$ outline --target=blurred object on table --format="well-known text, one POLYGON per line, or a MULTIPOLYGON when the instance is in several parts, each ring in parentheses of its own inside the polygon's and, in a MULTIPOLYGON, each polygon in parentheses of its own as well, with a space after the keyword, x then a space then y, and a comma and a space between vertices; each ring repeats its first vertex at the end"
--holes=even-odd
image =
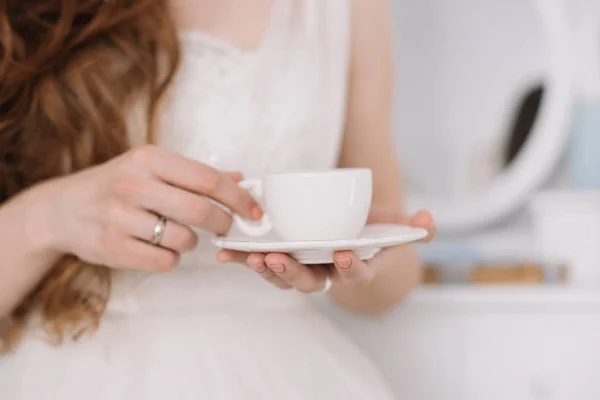
POLYGON ((427 285, 438 284, 502 285, 530 285, 553 284, 564 284, 567 280, 567 268, 563 265, 555 265, 532 262, 490 262, 488 263, 477 263, 467 266, 460 267, 438 264, 427 265, 424 269, 422 283, 427 285))
POLYGON ((543 268, 538 265, 526 263, 524 264, 484 264, 476 266, 470 271, 470 282, 476 284, 535 284, 544 283, 545 279, 543 268))
POLYGON ((438 284, 442 283, 443 279, 442 271, 435 266, 425 266, 423 270, 421 282, 425 284, 438 284))

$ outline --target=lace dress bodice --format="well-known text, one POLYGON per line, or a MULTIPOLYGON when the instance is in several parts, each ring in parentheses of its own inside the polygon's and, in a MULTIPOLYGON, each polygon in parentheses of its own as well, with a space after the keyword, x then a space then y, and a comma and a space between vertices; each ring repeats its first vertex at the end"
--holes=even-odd
POLYGON ((329 168, 336 164, 340 137, 344 117, 347 57, 347 31, 344 0, 323 1, 315 0, 275 0, 270 21, 259 47, 256 51, 244 51, 227 42, 196 32, 185 32, 181 34, 183 46, 183 65, 170 96, 170 103, 164 115, 162 144, 174 151, 224 170, 240 170, 248 176, 258 176, 274 171, 329 168))
MULTIPOLYGON (((245 51, 223 40, 198 32, 181 32, 182 66, 166 99, 161 118, 159 144, 170 150, 225 171, 241 171, 246 178, 259 177, 270 172, 324 169, 336 166, 341 140, 346 100, 349 37, 348 28, 349 13, 347 0, 275 0, 269 23, 259 47, 253 51, 245 51)), ((177 269, 167 275, 153 276, 138 272, 120 272, 116 274, 110 310, 138 312, 206 307, 210 309, 261 303, 261 298, 272 304, 272 296, 281 296, 278 305, 296 301, 293 295, 279 295, 244 267, 216 265, 216 250, 211 244, 211 236, 199 231, 201 241, 195 252, 184 255, 177 269)))

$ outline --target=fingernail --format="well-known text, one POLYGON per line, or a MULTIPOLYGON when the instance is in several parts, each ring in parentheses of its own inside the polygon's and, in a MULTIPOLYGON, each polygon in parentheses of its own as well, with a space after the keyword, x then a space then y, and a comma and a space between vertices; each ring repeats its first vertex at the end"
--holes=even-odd
POLYGON ((252 209, 251 214, 252 218, 253 218, 257 220, 261 219, 263 215, 262 209, 258 206, 256 206, 252 209))
POLYGON ((269 265, 269 269, 270 267, 274 272, 279 273, 281 273, 285 271, 285 268, 283 264, 271 264, 273 265, 269 265))
POLYGON ((264 264, 260 264, 262 265, 255 265, 251 267, 256 271, 256 272, 261 273, 265 272, 266 268, 264 264))
POLYGON ((336 263, 339 268, 346 269, 350 268, 351 264, 351 259, 349 258, 343 257, 345 258, 338 258, 336 259, 336 263))

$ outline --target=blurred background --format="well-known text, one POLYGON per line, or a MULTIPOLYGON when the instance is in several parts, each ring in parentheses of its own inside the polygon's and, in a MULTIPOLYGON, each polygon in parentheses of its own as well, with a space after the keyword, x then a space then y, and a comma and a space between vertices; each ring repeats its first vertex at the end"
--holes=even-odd
POLYGON ((367 320, 348 316, 322 302, 318 303, 365 349, 386 375, 401 400, 483 400, 600 399, 600 152, 600 0, 396 0, 392 3, 396 41, 397 73, 395 131, 408 193, 408 209, 429 208, 440 224, 440 239, 419 249, 426 265, 422 284, 396 313, 381 320, 367 320))

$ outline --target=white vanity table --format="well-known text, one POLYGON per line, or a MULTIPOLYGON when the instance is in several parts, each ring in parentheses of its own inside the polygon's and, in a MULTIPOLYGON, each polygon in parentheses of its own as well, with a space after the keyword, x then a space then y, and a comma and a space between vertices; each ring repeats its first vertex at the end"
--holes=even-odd
POLYGON ((600 317, 600 291, 589 289, 573 289, 566 287, 482 287, 451 286, 447 287, 421 287, 414 291, 399 310, 384 319, 350 318, 331 306, 324 306, 326 312, 366 351, 388 380, 400 400, 596 400, 600 398, 600 317))
POLYGON ((413 400, 593 400, 600 398, 600 344, 600 291, 557 287, 489 288, 471 287, 423 288, 415 291, 400 310, 383 320, 369 321, 344 317, 337 311, 330 310, 334 317, 367 352, 381 369, 400 399, 413 400))

